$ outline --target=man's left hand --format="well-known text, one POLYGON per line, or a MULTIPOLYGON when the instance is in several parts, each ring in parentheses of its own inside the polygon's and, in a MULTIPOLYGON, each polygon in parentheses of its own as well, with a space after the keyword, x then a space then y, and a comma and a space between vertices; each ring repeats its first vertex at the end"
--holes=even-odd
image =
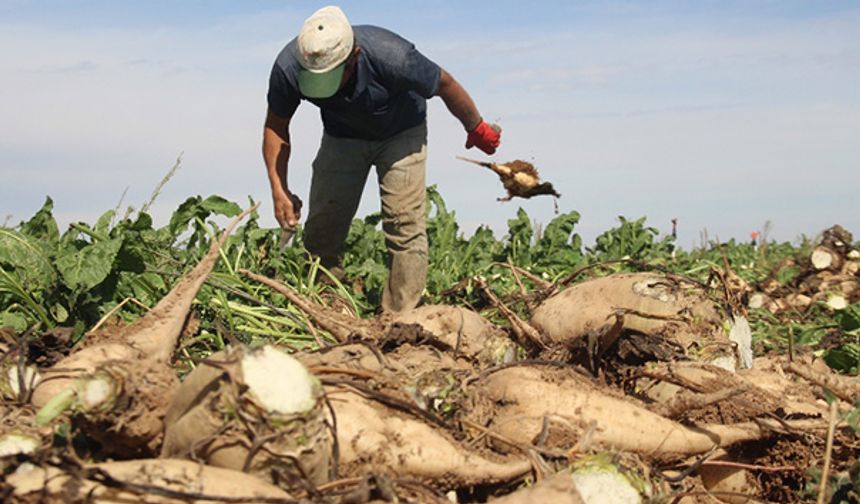
POLYGON ((468 134, 466 145, 467 149, 476 146, 488 155, 494 154, 500 143, 501 129, 497 124, 489 124, 482 119, 479 124, 472 130, 468 134))

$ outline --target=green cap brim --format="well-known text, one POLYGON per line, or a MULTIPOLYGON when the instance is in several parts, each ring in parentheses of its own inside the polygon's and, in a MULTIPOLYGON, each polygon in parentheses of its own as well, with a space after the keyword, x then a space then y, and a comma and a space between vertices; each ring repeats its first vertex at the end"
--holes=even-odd
POLYGON ((322 73, 314 73, 304 69, 300 69, 298 75, 298 83, 300 92, 306 97, 315 98, 327 98, 333 96, 339 89, 345 67, 343 63, 329 71, 322 73))

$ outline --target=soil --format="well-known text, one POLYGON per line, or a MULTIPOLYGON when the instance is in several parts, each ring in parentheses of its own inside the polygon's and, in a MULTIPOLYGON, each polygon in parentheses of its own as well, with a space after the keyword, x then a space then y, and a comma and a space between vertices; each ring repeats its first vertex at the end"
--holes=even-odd
MULTIPOLYGON (((609 453, 613 462, 633 463, 654 500, 665 499, 673 491, 694 491, 682 502, 710 502, 694 469, 677 483, 663 478, 664 467, 689 469, 701 455, 687 457, 672 453, 625 453, 605 440, 628 433, 619 445, 642 450, 627 443, 643 417, 672 413, 671 435, 681 431, 692 436, 696 426, 704 425, 806 420, 815 425, 806 432, 773 428, 756 441, 739 442, 728 447, 724 459, 752 465, 749 489, 765 502, 800 502, 811 479, 808 469, 822 466, 827 407, 819 388, 783 371, 781 358, 757 358, 752 370, 734 373, 707 365, 711 378, 667 388, 662 398, 648 395, 649 388, 665 382, 670 366, 699 366, 724 350, 721 309, 684 282, 651 274, 635 295, 649 299, 650 308, 626 307, 623 329, 616 331, 617 314, 610 309, 579 323, 580 332, 558 332, 536 361, 497 361, 497 342, 515 347, 505 330, 460 307, 426 307, 400 319, 385 315, 372 320, 355 320, 352 314, 316 304, 312 308, 346 328, 344 343, 294 355, 317 376, 328 396, 318 405, 338 440, 338 481, 317 472, 312 479, 322 493, 317 496, 295 476, 275 481, 312 502, 322 495, 336 502, 442 502, 447 491, 454 491, 463 503, 504 496, 516 503, 514 491, 523 486, 522 495, 539 495, 543 488, 524 483, 568 468, 587 455, 609 453), (743 392, 717 402, 680 411, 665 408, 681 397, 693 404, 700 395, 741 388, 743 392), (565 415, 516 409, 520 403, 536 408, 567 399, 565 415), (600 407, 621 411, 610 419, 591 420, 600 407), (557 397, 534 397, 543 385, 556 385, 557 397), (590 401, 574 402, 578 392, 591 392, 590 401), (613 398, 611 406, 603 405, 601 395, 613 398)), ((175 404, 176 370, 141 359, 106 366, 110 373, 145 377, 137 383, 130 381, 115 413, 73 419, 74 440, 88 448, 72 452, 98 461, 106 457, 135 459, 156 454, 163 444, 159 429, 169 405, 175 404)), ((250 401, 230 403, 219 396, 211 405, 213 433, 194 454, 209 462, 218 444, 246 448, 296 426, 263 419, 250 401)), ((37 365, 48 366, 69 351, 68 334, 56 331, 31 344, 28 358, 37 365)), ((860 438, 848 428, 839 427, 833 452, 833 472, 845 474, 857 460, 860 438)), ((86 345, 124 340, 126 325, 111 320, 87 337, 86 345)), ((35 460, 61 466, 71 473, 80 469, 69 461, 69 445, 60 445, 41 451, 35 460)), ((3 427, 32 426, 34 411, 2 403, 3 427)), ((587 305, 554 306, 556 322, 570 322, 577 313, 601 303, 586 295, 587 305)), ((249 468, 261 478, 293 473, 255 466, 260 459, 248 456, 249 468)), ((796 359, 815 365, 818 372, 830 372, 811 355, 797 354, 796 359)), ((0 344, 15 346, 17 335, 1 332, 0 344)), ((825 347, 845 342, 833 332, 822 342, 825 347)), ((548 486, 568 498, 567 483, 548 486)), ((50 446, 54 431, 37 431, 50 446)), ((194 336, 193 316, 182 337, 194 336)), ((191 431, 204 428, 204 422, 189 421, 191 431)), ((241 385, 229 389, 241 396, 241 385)), ((707 446, 712 440, 697 433, 707 446)), ((272 448, 261 442, 261 452, 272 448)), ((227 376, 219 366, 216 375, 227 376)))
POLYGON ((123 385, 117 402, 108 413, 93 413, 78 418, 81 429, 95 440, 101 443, 103 451, 118 459, 148 458, 156 456, 163 440, 164 418, 172 397, 179 386, 179 381, 174 370, 159 362, 150 360, 107 363, 102 369, 123 385))

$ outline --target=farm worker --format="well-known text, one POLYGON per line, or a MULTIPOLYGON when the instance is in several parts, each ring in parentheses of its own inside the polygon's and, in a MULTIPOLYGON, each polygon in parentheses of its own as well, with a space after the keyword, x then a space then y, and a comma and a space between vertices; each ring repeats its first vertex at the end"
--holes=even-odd
POLYGON ((499 130, 484 121, 466 90, 447 72, 418 51, 412 43, 383 28, 366 25, 351 26, 342 9, 331 5, 318 10, 305 21, 297 37, 288 43, 278 55, 271 71, 267 100, 268 108, 263 137, 263 155, 270 182, 276 220, 286 230, 299 223, 301 202, 288 188, 288 162, 291 150, 289 123, 302 99, 319 106, 324 129, 321 145, 313 162, 309 209, 304 235, 306 248, 326 267, 339 273, 347 231, 355 214, 370 167, 375 165, 379 188, 383 228, 389 256, 389 276, 383 291, 382 308, 386 311, 402 311, 418 306, 426 281, 428 253, 425 219, 426 100, 438 95, 466 130, 466 148, 474 146, 491 155, 501 142, 499 130))

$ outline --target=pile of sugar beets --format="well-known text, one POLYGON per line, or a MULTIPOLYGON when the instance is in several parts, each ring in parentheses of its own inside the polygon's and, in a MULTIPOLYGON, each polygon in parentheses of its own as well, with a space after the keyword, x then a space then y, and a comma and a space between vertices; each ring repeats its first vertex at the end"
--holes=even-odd
POLYGON ((751 285, 738 278, 735 291, 747 299, 747 303, 750 308, 764 308, 777 316, 792 311, 807 311, 814 303, 823 303, 832 309, 842 309, 860 300, 860 277, 857 272, 860 267, 860 251, 853 248, 853 235, 838 224, 824 231, 819 242, 813 249, 808 258, 801 260, 794 258, 786 259, 775 267, 766 278, 755 285, 751 285))
POLYGON ((842 491, 847 496, 857 491, 857 437, 844 423, 833 421, 851 409, 860 389, 857 379, 837 375, 812 357, 752 357, 749 326, 742 314, 713 299, 707 286, 671 274, 631 273, 594 278, 566 287, 542 285, 528 320, 522 320, 477 279, 491 301, 511 322, 505 330, 466 307, 423 306, 406 313, 362 320, 305 299, 282 283, 245 271, 244 275, 282 293, 340 343, 314 351, 291 353, 274 345, 229 348, 202 361, 180 382, 170 363, 194 297, 217 260, 218 251, 241 216, 214 242, 208 255, 150 312, 122 330, 93 332, 73 352, 47 368, 36 369, 17 348, 3 348, 0 458, 2 503, 261 502, 478 502, 521 503, 756 502, 797 500, 810 468, 822 467, 851 481, 842 491), (57 428, 100 447, 100 460, 81 460, 74 444, 58 445, 57 428))

